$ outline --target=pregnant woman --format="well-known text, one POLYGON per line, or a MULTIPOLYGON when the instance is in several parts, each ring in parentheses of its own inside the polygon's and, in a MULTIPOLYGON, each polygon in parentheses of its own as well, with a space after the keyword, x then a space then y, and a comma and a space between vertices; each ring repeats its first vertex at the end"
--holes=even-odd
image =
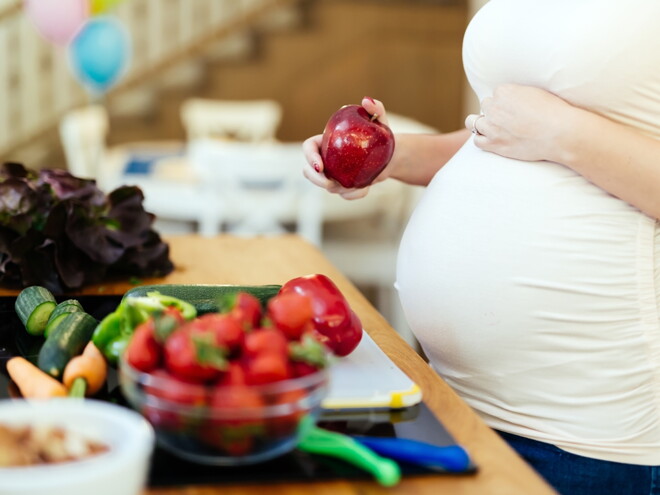
MULTIPOLYGON (((391 179, 428 186, 404 233, 398 258, 397 284, 407 320, 434 368, 468 404, 562 494, 660 494, 660 168, 660 0, 555 0, 551 1, 491 0, 472 20, 464 37, 463 58, 468 80, 481 101, 481 114, 467 116, 466 129, 441 135, 398 135, 393 159, 378 180, 391 179)), ((306 177, 319 186, 352 200, 364 196, 369 189, 345 189, 324 177, 318 135, 305 141, 306 177)), ((366 97, 361 105, 387 122, 383 103, 366 97)))

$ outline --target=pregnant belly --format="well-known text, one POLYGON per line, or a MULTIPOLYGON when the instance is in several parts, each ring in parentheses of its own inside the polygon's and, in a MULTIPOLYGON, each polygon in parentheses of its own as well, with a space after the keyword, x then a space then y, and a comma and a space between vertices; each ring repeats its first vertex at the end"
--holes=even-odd
POLYGON ((529 163, 504 158, 478 149, 469 141, 432 181, 414 213, 402 239, 397 268, 397 283, 406 318, 433 364, 448 377, 525 373, 542 352, 544 361, 566 359, 566 353, 591 353, 599 344, 610 345, 639 317, 640 265, 646 265, 652 278, 652 250, 654 222, 636 209, 604 192, 566 167, 546 162, 529 163))

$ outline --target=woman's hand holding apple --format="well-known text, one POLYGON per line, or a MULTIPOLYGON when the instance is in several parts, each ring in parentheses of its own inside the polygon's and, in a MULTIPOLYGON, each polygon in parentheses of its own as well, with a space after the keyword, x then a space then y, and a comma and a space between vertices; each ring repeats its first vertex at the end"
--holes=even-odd
MULTIPOLYGON (((324 172, 325 165, 322 156, 323 135, 320 134, 309 138, 303 144, 303 150, 307 163, 303 170, 304 176, 314 184, 332 193, 338 194, 345 199, 360 199, 368 194, 369 186, 359 187, 344 187, 338 181, 328 178, 324 172)), ((368 114, 376 117, 380 124, 388 125, 385 109, 381 102, 365 96, 360 104, 368 114)), ((385 166, 371 183, 380 182, 389 176, 389 167, 385 166)), ((382 133, 380 142, 391 140, 389 156, 394 146, 394 141, 389 128, 385 128, 389 133, 382 133)), ((346 184, 350 184, 353 179, 346 177, 341 180, 346 184)), ((354 125, 363 125, 358 120, 354 125)), ((326 126, 326 133, 330 130, 326 126)), ((370 121, 364 120, 365 124, 370 121)))

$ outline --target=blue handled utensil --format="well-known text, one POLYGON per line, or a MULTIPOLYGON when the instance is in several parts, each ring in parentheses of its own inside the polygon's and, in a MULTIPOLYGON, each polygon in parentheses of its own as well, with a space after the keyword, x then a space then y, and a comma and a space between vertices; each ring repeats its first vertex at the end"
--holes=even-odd
POLYGON ((368 447, 355 440, 351 436, 331 431, 315 426, 311 420, 305 418, 301 424, 301 435, 299 439, 298 448, 309 453, 326 455, 341 459, 372 474, 379 483, 385 486, 394 486, 399 482, 401 475, 400 467, 395 461, 386 457, 381 457, 368 447))
POLYGON ((439 468, 445 471, 454 473, 463 472, 471 468, 471 461, 465 449, 457 445, 445 446, 439 446, 411 439, 386 437, 360 436, 355 435, 353 439, 380 455, 397 461, 401 461, 423 466, 439 468))

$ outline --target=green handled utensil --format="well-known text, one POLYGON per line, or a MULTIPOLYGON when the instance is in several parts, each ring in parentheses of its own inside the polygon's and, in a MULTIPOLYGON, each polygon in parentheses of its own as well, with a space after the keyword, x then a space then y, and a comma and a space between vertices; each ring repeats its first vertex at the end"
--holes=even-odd
POLYGON ((299 449, 312 454, 320 454, 339 458, 371 473, 379 483, 385 486, 394 486, 399 482, 401 475, 400 467, 395 461, 379 456, 369 448, 361 444, 349 436, 339 433, 333 432, 317 427, 308 416, 301 430, 301 437, 298 444, 299 449))

